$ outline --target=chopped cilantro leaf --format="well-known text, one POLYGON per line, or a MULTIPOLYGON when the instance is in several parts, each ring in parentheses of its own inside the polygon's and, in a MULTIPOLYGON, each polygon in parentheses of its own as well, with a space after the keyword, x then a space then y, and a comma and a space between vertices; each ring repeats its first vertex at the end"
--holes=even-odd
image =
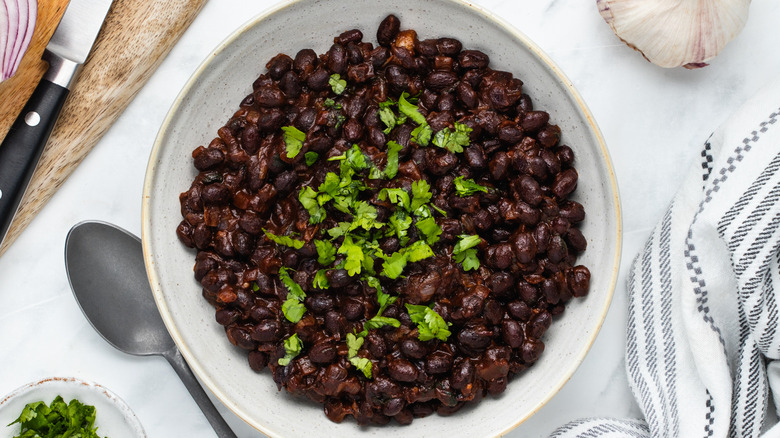
POLYGON ((418 340, 425 341, 436 338, 445 341, 452 334, 448 329, 451 323, 445 321, 441 316, 428 306, 407 304, 405 305, 412 321, 417 324, 418 330, 418 340))
POLYGON ((333 99, 329 98, 327 98, 323 103, 324 107, 329 109, 331 108, 342 109, 342 108, 341 104, 336 103, 333 99))
POLYGON ((347 84, 346 80, 342 79, 339 74, 332 74, 329 79, 329 84, 332 90, 335 94, 340 95, 345 91, 347 84))
POLYGON ((453 248, 453 258, 458 263, 462 263, 464 271, 475 270, 479 267, 479 262, 476 249, 473 248, 480 244, 482 240, 478 235, 461 235, 459 240, 453 248))
POLYGON ((379 191, 378 200, 388 200, 392 203, 397 205, 407 211, 410 209, 411 205, 409 194, 403 189, 399 188, 385 188, 379 191))
POLYGON ((301 302, 306 297, 305 293, 299 285, 289 276, 288 272, 289 268, 283 267, 279 267, 279 277, 288 290, 288 297, 292 297, 297 299, 301 302))
POLYGON ((387 142, 387 162, 384 173, 387 178, 391 179, 395 177, 397 173, 399 164, 399 153, 403 147, 403 146, 392 140, 387 142))
POLYGON ((426 204, 431 200, 432 194, 430 191, 430 186, 426 180, 422 180, 412 182, 412 194, 413 196, 411 204, 410 210, 414 212, 422 206, 426 204))
POLYGON ((420 125, 411 132, 411 140, 421 146, 427 146, 430 144, 431 138, 433 134, 432 128, 426 123, 420 125))
POLYGON ((433 139, 433 144, 442 148, 444 148, 453 153, 458 153, 463 152, 463 147, 468 146, 470 143, 469 135, 473 129, 467 125, 456 122, 454 125, 455 129, 446 128, 436 133, 433 139))
POLYGON ((366 378, 372 378, 372 364, 369 359, 357 356, 358 351, 363 344, 365 338, 356 336, 351 333, 347 333, 348 359, 352 365, 363 373, 366 378))
POLYGON ((317 192, 307 185, 299 193, 299 200, 303 206, 308 212, 310 216, 309 222, 312 224, 316 224, 322 222, 326 216, 326 211, 318 201, 317 196, 317 192))
POLYGON ((446 211, 445 211, 434 204, 431 204, 431 207, 438 212, 444 217, 446 218, 448 217, 446 211))
POLYGON ((379 119, 384 123, 386 127, 382 132, 386 134, 389 134, 391 130, 395 127, 397 123, 397 119, 395 114, 392 109, 387 106, 381 107, 378 111, 379 119))
POLYGON ((315 240, 314 242, 318 255, 318 263, 324 266, 327 266, 334 262, 335 258, 336 250, 334 246, 330 241, 324 240, 315 240))
POLYGON ((410 103, 407 99, 409 93, 405 92, 399 97, 398 105, 399 111, 415 122, 417 125, 421 125, 427 123, 425 117, 419 111, 417 105, 410 103))
POLYGON ((349 276, 353 276, 361 272, 365 255, 362 246, 355 243, 350 235, 346 235, 341 245, 338 250, 338 254, 346 254, 345 266, 344 267, 347 271, 349 276))
POLYGON ((402 211, 396 211, 396 213, 388 219, 388 224, 391 232, 395 234, 399 239, 402 246, 405 246, 409 238, 407 236, 407 230, 411 227, 412 223, 412 218, 408 216, 402 211))
POLYGON ((388 278, 395 279, 399 277, 407 263, 407 257, 403 252, 399 251, 394 253, 390 256, 385 259, 383 263, 383 267, 382 274, 388 278))
POLYGON ((280 245, 291 247, 295 249, 301 249, 305 245, 304 241, 287 236, 278 236, 263 229, 263 231, 268 238, 272 241, 280 245))
POLYGON ((418 240, 413 243, 407 247, 402 250, 406 257, 407 261, 411 262, 415 262, 434 256, 433 250, 431 248, 424 240, 418 240))
POLYGON ((474 270, 478 269, 480 264, 477 255, 477 250, 473 248, 464 251, 460 253, 454 257, 455 261, 462 264, 464 271, 474 270))
POLYGON ((369 167, 370 160, 365 155, 358 145, 354 143, 353 147, 346 151, 345 155, 346 161, 354 170, 359 171, 365 169, 369 167))
POLYGON ((302 148, 304 142, 306 138, 305 133, 301 131, 293 126, 286 126, 281 128, 284 132, 283 137, 286 147, 286 152, 287 158, 293 158, 298 155, 302 148))
POLYGON ((325 269, 321 269, 317 271, 313 280, 313 287, 321 289, 329 289, 329 283, 327 278, 325 269))
POLYGON ((284 345, 285 355, 284 357, 278 359, 278 364, 282 366, 287 366, 291 361, 293 359, 299 355, 302 349, 303 345, 301 341, 296 333, 284 340, 283 345, 284 345))
POLYGON ((284 315, 287 320, 293 323, 296 323, 300 321, 306 311, 304 304, 295 298, 287 298, 285 302, 282 305, 282 310, 284 315))
POLYGON ((283 312, 287 320, 296 324, 301 319, 306 310, 302 302, 305 299, 306 295, 300 286, 287 274, 288 268, 282 267, 279 270, 279 278, 288 290, 287 298, 282 307, 283 312))
POLYGON ((433 217, 429 217, 417 221, 416 224, 417 227, 425 238, 425 241, 430 245, 436 243, 439 239, 440 234, 442 233, 442 229, 438 225, 433 217))
POLYGON ((310 166, 316 162, 319 157, 319 155, 317 152, 309 151, 304 154, 306 165, 310 166))
POLYGON ((383 327, 384 326, 389 325, 397 328, 400 327, 400 321, 395 318, 390 317, 386 317, 377 315, 373 317, 364 323, 364 330, 370 330, 383 327))
POLYGON ((96 410, 94 406, 84 404, 75 398, 66 404, 62 397, 57 395, 49 405, 42 401, 31 402, 25 405, 19 417, 7 426, 19 423, 21 427, 21 434, 15 437, 20 438, 47 437, 60 437, 69 436, 84 438, 100 438, 94 425, 96 418, 96 410))
POLYGON ((488 192, 488 188, 477 183, 472 179, 466 179, 462 176, 458 176, 454 181, 457 196, 463 197, 472 195, 478 192, 488 192))
POLYGON ((349 231, 360 227, 369 231, 373 228, 381 228, 384 224, 376 221, 378 214, 376 208, 367 202, 365 201, 357 201, 354 206, 355 212, 353 216, 354 218, 349 231))
POLYGON ((459 238, 460 239, 454 246, 453 250, 453 254, 457 254, 461 252, 474 247, 480 244, 482 240, 480 236, 476 235, 460 235, 459 238))

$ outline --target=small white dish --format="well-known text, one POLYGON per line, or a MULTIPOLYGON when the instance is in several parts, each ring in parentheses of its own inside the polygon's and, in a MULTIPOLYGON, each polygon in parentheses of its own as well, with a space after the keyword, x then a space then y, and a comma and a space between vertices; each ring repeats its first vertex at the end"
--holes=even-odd
POLYGON ((27 404, 39 401, 50 404, 59 394, 67 404, 74 398, 86 405, 93 405, 96 409, 96 420, 97 434, 102 437, 121 438, 143 438, 147 436, 140 422, 127 404, 115 394, 106 388, 98 384, 68 377, 51 377, 27 384, 13 391, 0 399, 0 436, 15 436, 20 434, 21 428, 19 424, 6 426, 17 419, 27 404))

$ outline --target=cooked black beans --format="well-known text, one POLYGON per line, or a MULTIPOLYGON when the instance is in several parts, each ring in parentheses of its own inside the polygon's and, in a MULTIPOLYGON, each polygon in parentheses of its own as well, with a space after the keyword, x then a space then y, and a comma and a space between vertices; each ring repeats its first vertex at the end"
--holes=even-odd
MULTIPOLYGON (((590 286, 590 270, 574 263, 588 242, 578 227, 586 218, 583 205, 570 197, 579 183, 573 148, 561 143, 562 132, 523 90, 523 82, 508 72, 490 69, 487 53, 465 49, 459 40, 447 37, 420 40, 414 30, 401 30, 399 19, 391 14, 380 23, 376 33, 378 47, 365 41, 359 28, 341 32, 324 55, 305 48, 292 57, 283 53, 271 58, 245 98, 211 143, 193 150, 193 164, 199 174, 180 198, 182 221, 175 231, 183 244, 197 250, 194 272, 205 299, 215 307, 215 319, 233 345, 247 351, 249 367, 258 372, 268 367, 278 387, 321 403, 328 418, 338 422, 351 415, 360 424, 385 424, 393 418, 402 425, 429 414, 451 415, 467 404, 503 392, 513 377, 535 363, 544 350, 543 337, 569 299, 586 295, 590 286), (377 195, 382 188, 400 188, 410 193, 414 182, 424 180, 430 185, 432 215, 442 234, 431 245, 434 256, 407 263, 401 276, 393 280, 380 273, 381 259, 364 269, 376 271, 382 290, 396 301, 381 303, 376 289, 363 277, 341 268, 348 255, 338 253, 322 279, 317 240, 330 240, 338 250, 344 238, 331 239, 324 233, 352 216, 327 205, 325 221, 314 226, 298 195, 306 186, 317 190, 330 172, 339 172, 339 160, 355 144, 378 170, 388 167, 390 140, 399 144, 397 175, 390 180, 357 173, 354 180, 365 186, 359 198, 376 209, 377 221, 387 222, 398 213, 397 207, 377 195), (464 126, 470 129, 462 151, 448 150, 436 144, 420 145, 418 122, 408 118, 388 121, 387 102, 398 103, 402 94, 415 106, 433 135, 464 126), (425 338, 406 305, 427 305, 449 324, 447 341, 425 338), (453 249, 463 234, 480 236, 476 251, 480 268, 466 271, 454 258, 453 249), (304 133, 305 139, 289 157, 282 128, 289 125, 304 133), (278 365, 286 353, 284 342, 295 333, 303 347, 286 366, 278 365), (289 322, 282 308, 300 303, 305 309, 299 322, 289 322), (288 280, 281 277, 281 267, 306 296, 288 301, 288 280), (303 241, 292 247, 274 242, 266 232, 303 241), (485 188, 474 193, 461 193, 464 178, 485 188), (397 323, 377 326, 372 320, 382 306, 382 317, 397 323), (347 83, 344 91, 333 90, 334 73, 347 83), (364 339, 359 349, 347 344, 348 335, 364 339), (324 290, 315 281, 328 281, 324 290)), ((414 218, 404 236, 379 235, 374 242, 377 251, 390 255, 425 237, 414 218)))

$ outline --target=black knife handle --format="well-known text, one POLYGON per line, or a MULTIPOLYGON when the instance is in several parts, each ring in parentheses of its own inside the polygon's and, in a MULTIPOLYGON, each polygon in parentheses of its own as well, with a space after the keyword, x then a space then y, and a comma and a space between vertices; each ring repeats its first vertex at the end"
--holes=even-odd
POLYGON ((46 144, 61 109, 68 95, 69 90, 46 79, 42 79, 0 145, 0 243, 4 239, 46 144))

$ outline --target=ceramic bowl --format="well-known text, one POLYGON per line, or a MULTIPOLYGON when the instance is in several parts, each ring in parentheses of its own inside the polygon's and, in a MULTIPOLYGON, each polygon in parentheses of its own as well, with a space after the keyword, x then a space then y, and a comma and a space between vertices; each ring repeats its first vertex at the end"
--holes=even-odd
POLYGON ((98 384, 71 377, 50 377, 27 384, 13 391, 0 399, 0 436, 17 436, 20 432, 20 425, 16 424, 9 426, 5 426, 17 419, 27 404, 40 401, 50 404, 59 394, 66 404, 75 399, 86 405, 94 406, 96 410, 95 423, 99 437, 108 436, 114 438, 145 438, 146 434, 138 419, 128 405, 118 396, 103 386, 98 384))
POLYGON ((203 382, 230 410, 268 436, 349 436, 356 433, 371 436, 496 436, 506 433, 533 414, 563 386, 581 362, 595 338, 609 307, 617 276, 621 243, 621 224, 616 180, 604 142, 589 110, 568 79, 533 42, 499 18, 466 2, 446 0, 362 0, 303 0, 286 3, 248 22, 218 47, 196 71, 172 107, 158 135, 149 162, 143 196, 143 245, 151 286, 165 322, 187 361, 203 382), (248 367, 245 353, 228 343, 223 328, 214 322, 214 310, 201 296, 201 287, 193 277, 194 253, 178 241, 175 230, 181 219, 178 197, 196 176, 190 152, 199 145, 208 144, 246 95, 267 61, 280 52, 293 55, 303 48, 312 48, 318 53, 326 53, 335 36, 348 29, 361 28, 367 41, 374 41, 379 22, 390 12, 400 17, 402 29, 416 29, 421 39, 447 36, 458 38, 465 48, 478 49, 488 54, 493 68, 511 71, 524 82, 524 91, 531 96, 536 107, 550 112, 552 122, 563 128, 562 142, 574 148, 580 180, 575 198, 585 206, 588 215, 581 228, 588 241, 588 248, 578 263, 588 266, 592 274, 590 293, 585 299, 573 299, 545 336, 546 349, 536 364, 513 380, 503 395, 489 398, 450 417, 432 416, 415 420, 410 426, 401 427, 394 423, 380 427, 361 428, 352 421, 334 424, 323 415, 321 406, 278 391, 268 372, 257 374, 248 367))

